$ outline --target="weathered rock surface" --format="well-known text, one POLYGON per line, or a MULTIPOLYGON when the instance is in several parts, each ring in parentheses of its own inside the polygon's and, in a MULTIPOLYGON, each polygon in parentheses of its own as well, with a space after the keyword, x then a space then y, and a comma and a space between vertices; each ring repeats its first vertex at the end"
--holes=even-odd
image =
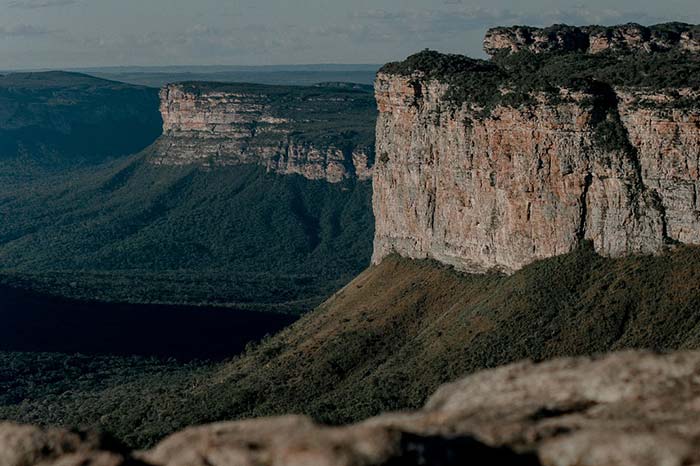
POLYGON ((672 23, 650 27, 631 23, 623 25, 608 27, 595 26, 581 27, 560 25, 547 28, 538 28, 522 26, 493 28, 487 32, 484 42, 484 50, 491 55, 502 53, 514 53, 526 50, 534 53, 555 52, 571 52, 600 53, 606 51, 637 51, 652 52, 676 49, 696 52, 700 49, 700 31, 697 26, 681 23, 672 23))
POLYGON ((334 184, 346 179, 370 180, 372 174, 373 148, 371 144, 356 142, 347 138, 351 132, 360 133, 374 124, 374 105, 368 92, 349 89, 318 89, 315 94, 306 88, 277 88, 273 86, 192 84, 170 84, 161 91, 161 112, 163 119, 163 135, 157 143, 153 163, 163 165, 182 165, 197 164, 205 166, 251 164, 262 165, 270 171, 282 174, 298 174, 313 180, 325 180, 334 184), (334 120, 343 117, 344 110, 348 112, 349 121, 341 128, 334 120), (359 117, 350 112, 349 108, 365 110, 359 117))
POLYGON ((126 465, 139 466, 141 462, 133 459, 116 444, 94 433, 84 433, 59 429, 52 429, 46 430, 31 426, 23 426, 10 423, 0 423, 0 466, 29 466, 33 465, 50 466, 119 466, 126 465))
POLYGON ((379 110, 373 199, 376 225, 373 263, 395 252, 410 258, 432 258, 472 273, 494 270, 510 273, 534 261, 570 252, 583 240, 593 241, 596 251, 608 257, 657 253, 678 242, 700 245, 700 206, 697 195, 700 184, 700 93, 690 89, 674 89, 655 92, 633 88, 615 88, 603 85, 585 90, 561 87, 556 91, 533 93, 530 99, 517 105, 498 104, 488 112, 468 98, 459 107, 449 100, 450 85, 419 73, 408 75, 379 72, 375 87, 379 110), (619 140, 612 144, 606 135, 601 136, 601 127, 612 128, 619 140))
MULTIPOLYGON (((253 420, 194 427, 169 437, 153 449, 135 456, 146 463, 163 466, 316 465, 445 465, 480 464, 569 466, 676 466, 700 464, 700 352, 690 352, 662 355, 640 352, 624 352, 597 358, 565 358, 539 364, 524 362, 479 373, 440 388, 421 411, 383 415, 358 424, 344 427, 325 427, 299 416, 253 420)), ((116 465, 133 460, 111 453, 62 431, 43 431, 34 428, 5 425, 0 430, 0 465, 5 466, 83 464, 116 465), (90 459, 80 463, 75 458, 90 459)))

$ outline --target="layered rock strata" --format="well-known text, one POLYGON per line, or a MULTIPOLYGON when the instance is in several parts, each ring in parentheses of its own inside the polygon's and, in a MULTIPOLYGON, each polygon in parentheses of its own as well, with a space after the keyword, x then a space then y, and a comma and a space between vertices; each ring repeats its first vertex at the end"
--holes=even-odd
POLYGON ((504 85, 492 91, 500 96, 490 101, 490 108, 471 94, 475 86, 456 102, 455 87, 466 81, 485 81, 503 71, 486 62, 478 70, 442 79, 422 70, 403 74, 386 67, 378 75, 375 88, 379 111, 374 184, 374 206, 376 225, 373 263, 394 252, 410 258, 431 258, 470 272, 497 271, 511 273, 536 260, 568 253, 584 241, 591 241, 599 254, 612 257, 657 253, 676 243, 700 244, 700 92, 691 88, 654 89, 618 86, 596 81, 587 86, 563 85, 545 91, 532 90, 515 104, 507 100, 518 91, 504 85))
POLYGON ((334 184, 346 179, 369 180, 372 174, 373 148, 371 143, 354 141, 352 135, 361 133, 374 124, 373 103, 367 92, 362 90, 328 88, 316 90, 301 88, 279 88, 272 86, 183 83, 168 85, 161 92, 161 112, 163 119, 163 135, 156 144, 152 162, 161 165, 186 165, 195 164, 205 166, 251 164, 263 165, 269 171, 285 174, 298 174, 313 180, 325 180, 334 184), (346 108, 359 108, 363 110, 359 121, 349 112, 347 126, 339 128, 336 120, 342 118, 346 108))
POLYGON ((544 28, 537 28, 522 26, 493 28, 487 32, 484 42, 484 49, 491 55, 502 53, 515 53, 525 50, 536 53, 553 52, 579 52, 596 54, 607 51, 642 51, 646 52, 665 51, 674 49, 695 52, 700 51, 700 28, 694 25, 679 23, 671 23, 648 27, 633 23, 609 27, 594 26, 580 27, 561 25, 544 28))
POLYGON ((689 352, 663 356, 641 352, 625 352, 598 358, 566 358, 539 364, 524 362, 479 373, 440 388, 421 411, 383 415, 358 424, 344 427, 324 427, 297 416, 226 423, 191 428, 167 438, 152 450, 130 456, 64 431, 47 431, 8 424, 0 426, 0 465, 11 466, 91 464, 103 465, 149 464, 155 466, 323 465, 328 466, 500 464, 504 465, 589 466, 633 466, 691 465, 700 463, 700 352, 689 352))

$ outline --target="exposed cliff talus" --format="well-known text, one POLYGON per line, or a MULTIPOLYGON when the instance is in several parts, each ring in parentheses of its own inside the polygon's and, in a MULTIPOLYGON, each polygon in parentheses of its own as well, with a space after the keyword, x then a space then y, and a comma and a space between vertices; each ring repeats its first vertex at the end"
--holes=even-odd
POLYGON ((591 240, 598 252, 607 256, 658 252, 673 242, 700 244, 700 209, 698 205, 700 137, 700 109, 697 92, 689 89, 656 89, 619 86, 613 79, 609 83, 597 76, 566 81, 568 69, 553 69, 546 61, 530 77, 502 63, 480 62, 454 56, 440 56, 426 52, 401 64, 388 65, 379 73, 375 88, 380 113, 377 128, 377 163, 374 182, 374 205, 376 221, 375 263, 394 251, 411 258, 433 258, 468 271, 500 270, 509 273, 533 261, 569 252, 584 240, 591 240))
POLYGON ((166 165, 223 165, 256 164, 264 166, 270 171, 286 174, 298 174, 310 179, 323 179, 334 183, 351 178, 367 180, 371 177, 371 166, 373 162, 372 131, 375 115, 375 110, 371 95, 362 90, 326 87, 315 88, 185 83, 166 86, 161 92, 161 109, 164 125, 164 134, 156 146, 155 163, 166 165))

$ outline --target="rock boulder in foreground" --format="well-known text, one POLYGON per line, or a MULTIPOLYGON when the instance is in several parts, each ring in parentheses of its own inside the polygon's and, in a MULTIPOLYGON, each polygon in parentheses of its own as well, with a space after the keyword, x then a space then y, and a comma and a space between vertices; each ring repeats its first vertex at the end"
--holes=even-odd
POLYGON ((5 424, 0 427, 0 466, 58 465, 112 465, 148 463, 165 466, 311 465, 450 465, 479 464, 576 466, 580 465, 601 466, 675 466, 700 464, 700 351, 660 355, 643 352, 624 352, 598 358, 566 358, 543 363, 524 362, 478 373, 439 389, 421 411, 383 415, 358 424, 344 427, 319 426, 306 418, 295 416, 253 420, 194 427, 170 436, 149 452, 134 454, 134 458, 110 450, 89 436, 58 430, 45 431, 35 428, 5 424))

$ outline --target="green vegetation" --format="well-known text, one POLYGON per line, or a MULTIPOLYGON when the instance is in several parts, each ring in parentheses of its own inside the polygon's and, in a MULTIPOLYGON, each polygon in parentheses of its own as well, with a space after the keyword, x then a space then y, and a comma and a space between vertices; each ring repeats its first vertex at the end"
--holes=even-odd
POLYGON ((92 164, 138 152, 150 144, 160 135, 162 123, 158 107, 158 90, 100 79, 76 73, 56 72, 38 72, 34 73, 16 73, 0 77, 0 175, 29 175, 34 170, 54 170, 88 163, 92 164))
MULTIPOLYGON (((543 28, 522 25, 514 26, 522 34, 532 41, 532 37, 536 33, 541 36, 547 37, 555 41, 559 38, 566 38, 566 45, 569 50, 588 50, 590 43, 590 35, 593 34, 611 37, 622 28, 638 31, 644 40, 648 40, 653 37, 661 41, 676 43, 680 40, 682 33, 698 34, 700 30, 700 25, 677 22, 669 22, 648 26, 644 26, 637 23, 628 23, 624 25, 610 26, 586 26, 582 27, 563 24, 557 24, 543 28)), ((506 32, 513 27, 495 27, 496 32, 506 32)))
MULTIPOLYGON (((166 434, 190 424, 245 417, 289 413, 306 413, 324 422, 337 423, 360 419, 384 411, 419 406, 438 385, 478 370, 526 358, 541 360, 564 355, 580 355, 627 348, 663 350, 700 348, 700 267, 700 248, 682 247, 662 256, 606 259, 585 248, 570 254, 538 262, 511 276, 460 274, 448 267, 429 261, 414 261, 393 257, 366 271, 326 303, 278 335, 251 346, 243 356, 221 364, 172 371, 156 365, 144 378, 124 373, 126 383, 102 385, 87 375, 77 390, 65 390, 60 370, 37 372, 31 380, 48 387, 54 397, 34 396, 29 390, 13 396, 11 383, 0 411, 0 418, 55 424, 102 426, 134 446, 147 446, 166 434)), ((25 354, 4 355, 17 367, 24 367, 25 354)), ((65 356, 52 356, 54 365, 63 363, 65 356)), ((84 374, 102 370, 95 366, 84 374)))
POLYGON ((402 62, 386 64, 379 72, 439 81, 451 85, 447 97, 456 105, 470 103, 490 110, 497 105, 518 106, 532 101, 530 93, 540 91, 553 93, 561 87, 593 92, 602 85, 613 86, 635 86, 657 91, 683 87, 700 88, 700 55, 677 51, 650 54, 645 52, 608 52, 597 54, 578 52, 545 53, 539 54, 524 52, 496 57, 492 60, 477 60, 458 55, 446 55, 434 51, 426 50, 402 62), (508 90, 504 95, 501 89, 508 90))
MULTIPOLYGON (((619 117, 614 87, 628 86, 677 95, 677 89, 681 87, 700 89, 700 55, 676 50, 655 53, 611 51, 597 54, 589 54, 584 51, 539 53, 523 52, 496 55, 492 60, 478 60, 459 55, 448 55, 426 50, 402 62, 386 64, 379 72, 412 77, 420 90, 421 80, 435 80, 449 85, 445 97, 454 110, 464 105, 476 111, 479 118, 487 118, 497 106, 518 107, 535 104, 534 95, 541 92, 554 104, 563 101, 559 89, 564 88, 589 94, 591 98, 584 105, 591 105, 594 114, 595 138, 601 148, 607 151, 631 149, 625 128, 619 117)), ((679 105, 698 105, 691 97, 687 99, 679 105)), ((567 26, 556 26, 547 30, 553 35, 560 28, 571 28, 567 26)), ((673 24, 657 26, 666 29, 673 28, 673 24)))
MULTIPOLYGON (((0 215, 0 283, 81 299, 127 302, 213 304, 249 308, 277 309, 294 314, 312 309, 366 267, 370 257, 372 237, 371 185, 351 181, 338 185, 268 174, 260 166, 219 167, 215 170, 193 167, 155 167, 145 161, 151 150, 102 165, 93 164, 135 152, 152 142, 161 132, 157 90, 114 82, 74 73, 52 72, 11 74, 0 78, 0 215)), ((344 83, 324 83, 311 87, 211 83, 182 83, 192 93, 216 90, 253 94, 278 118, 291 120, 291 137, 298 143, 322 147, 332 145, 348 152, 360 147, 372 158, 376 107, 371 87, 344 83)), ((265 133, 263 122, 252 144, 285 144, 287 134, 265 133)))
MULTIPOLYGON (((327 147, 332 145, 344 149, 364 148, 371 157, 374 151, 375 129, 377 111, 372 87, 342 83, 322 83, 316 86, 305 87, 293 86, 274 86, 254 84, 228 84, 212 82, 186 82, 181 84, 187 92, 197 95, 203 93, 214 91, 255 95, 255 103, 265 104, 274 117, 292 121, 289 135, 295 142, 312 144, 318 147, 327 147)), ((274 133, 265 136, 264 131, 265 125, 261 124, 256 139, 257 143, 285 143, 287 136, 274 133)))
POLYGON ((150 165, 147 152, 100 168, 47 177, 34 183, 1 185, 0 200, 3 220, 0 224, 0 283, 86 299, 114 301, 212 304, 272 308, 297 313, 311 309, 366 267, 371 254, 373 229, 370 184, 351 181, 335 185, 322 181, 311 181, 299 176, 282 176, 268 173, 258 166, 219 167, 214 171, 193 167, 167 167, 150 165))

